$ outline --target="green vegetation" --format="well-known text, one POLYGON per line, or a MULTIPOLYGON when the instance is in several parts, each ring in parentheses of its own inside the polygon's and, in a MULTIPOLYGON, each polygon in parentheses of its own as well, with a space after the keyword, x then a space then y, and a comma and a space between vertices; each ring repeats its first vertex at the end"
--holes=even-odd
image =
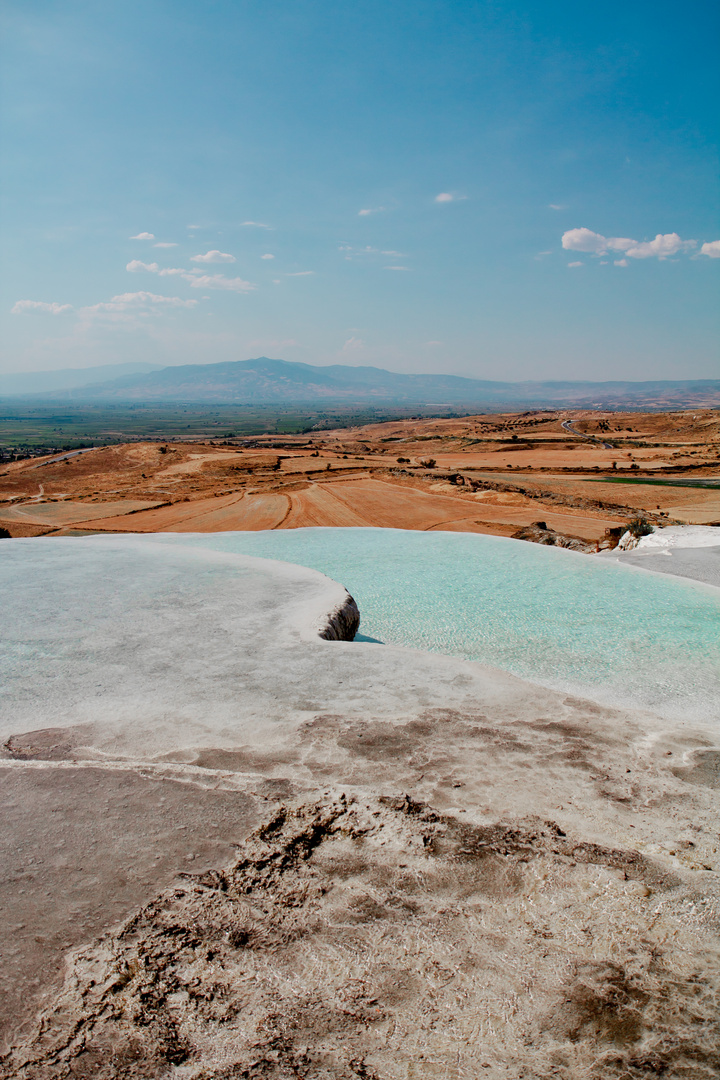
POLYGON ((628 522, 627 529, 634 537, 639 538, 653 533, 654 529, 643 516, 639 516, 628 522))
MULTIPOLYGON (((18 403, 0 400, 0 452, 3 456, 79 449, 83 447, 133 441, 200 439, 218 440, 267 434, 286 435, 405 419, 418 415, 417 405, 406 408, 402 406, 381 408, 352 405, 320 409, 316 407, 183 405, 174 403, 146 405, 122 404, 46 404, 18 403)), ((424 411, 425 416, 458 416, 457 412, 435 408, 424 411)))
POLYGON ((712 489, 720 488, 720 479, 655 479, 638 477, 638 478, 607 476, 607 477, 587 479, 588 483, 606 483, 657 486, 682 487, 712 489))

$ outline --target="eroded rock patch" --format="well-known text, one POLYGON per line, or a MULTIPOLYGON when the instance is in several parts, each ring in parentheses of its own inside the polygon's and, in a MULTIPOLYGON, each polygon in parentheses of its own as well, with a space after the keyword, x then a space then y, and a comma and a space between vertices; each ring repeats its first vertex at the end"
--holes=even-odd
POLYGON ((636 852, 607 848, 566 835, 555 822, 527 819, 476 827, 405 796, 374 798, 328 793, 317 801, 281 808, 244 844, 231 868, 185 876, 112 934, 74 954, 62 993, 33 1036, 5 1059, 2 1076, 31 1080, 177 1077, 199 1080, 306 1077, 327 1080, 429 1078, 636 1078, 658 1075, 710 1078, 720 1067, 717 1032, 718 969, 707 961, 718 953, 711 919, 691 916, 692 898, 682 881, 636 852))

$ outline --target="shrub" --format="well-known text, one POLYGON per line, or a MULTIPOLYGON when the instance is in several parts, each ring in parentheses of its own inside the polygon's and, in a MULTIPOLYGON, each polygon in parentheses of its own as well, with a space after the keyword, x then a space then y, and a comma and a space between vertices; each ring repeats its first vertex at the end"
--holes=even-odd
POLYGON ((639 538, 643 536, 649 535, 654 532, 654 529, 645 518, 638 516, 630 521, 627 525, 627 529, 634 537, 639 538))
POLYGON ((420 459, 419 465, 426 468, 434 468, 436 465, 436 459, 430 458, 425 459, 420 459))

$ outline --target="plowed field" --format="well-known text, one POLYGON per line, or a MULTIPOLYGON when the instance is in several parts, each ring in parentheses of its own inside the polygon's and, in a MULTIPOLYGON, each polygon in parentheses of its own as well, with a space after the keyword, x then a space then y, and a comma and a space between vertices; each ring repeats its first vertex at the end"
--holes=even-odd
POLYGON ((68 500, 61 502, 36 502, 1 510, 3 521, 44 525, 51 528, 59 528, 66 525, 84 522, 106 517, 111 510, 115 518, 158 506, 157 502, 130 500, 96 503, 82 503, 68 500))
POLYGON ((201 499, 186 503, 179 503, 134 515, 129 522, 121 517, 106 518, 93 523, 93 529, 113 531, 152 532, 212 532, 272 529, 279 526, 288 512, 289 502, 287 495, 275 494, 267 495, 237 494, 224 497, 201 499))
POLYGON ((0 527, 14 536, 70 531, 205 532, 326 526, 486 532, 510 535, 538 521, 566 537, 613 546, 605 531, 619 528, 640 513, 652 524, 720 522, 720 434, 720 411, 707 409, 697 413, 631 414, 568 411, 400 421, 284 437, 275 435, 215 442, 124 443, 57 458, 19 460, 0 466, 0 527))

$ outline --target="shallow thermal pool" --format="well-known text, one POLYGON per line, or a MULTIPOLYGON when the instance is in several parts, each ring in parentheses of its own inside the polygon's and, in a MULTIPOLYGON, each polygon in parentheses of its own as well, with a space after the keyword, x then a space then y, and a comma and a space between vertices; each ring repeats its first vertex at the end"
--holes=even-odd
POLYGON ((638 705, 666 715, 698 721, 720 720, 720 589, 611 563, 573 552, 503 538, 473 534, 357 528, 310 528, 298 530, 209 534, 156 534, 145 539, 288 561, 318 570, 345 585, 360 605, 362 637, 484 662, 550 687, 572 691, 608 703, 638 705))

